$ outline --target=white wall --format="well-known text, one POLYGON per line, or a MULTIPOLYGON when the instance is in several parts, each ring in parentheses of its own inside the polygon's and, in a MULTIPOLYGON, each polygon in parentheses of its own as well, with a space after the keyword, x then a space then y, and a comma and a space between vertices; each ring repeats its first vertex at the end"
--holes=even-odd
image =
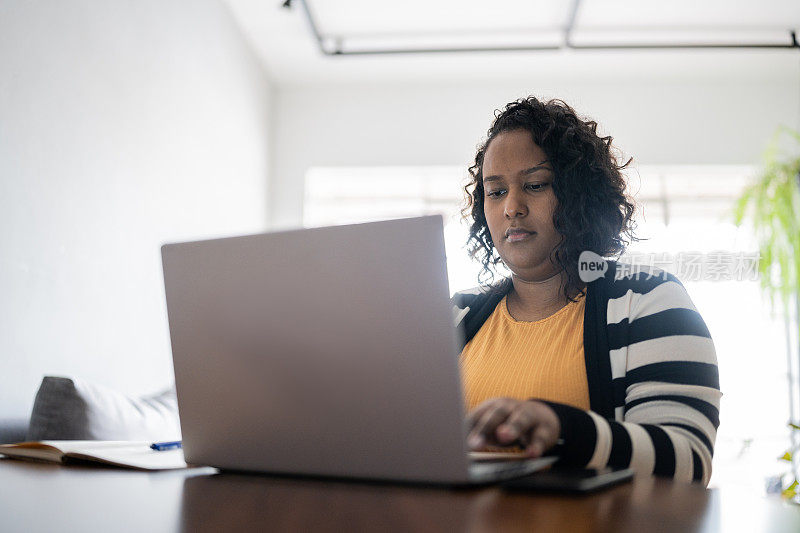
POLYGON ((26 416, 42 374, 75 375, 138 394, 170 385, 172 373, 158 246, 165 241, 264 230, 266 222, 270 88, 264 73, 238 32, 227 9, 215 0, 69 0, 0 0, 0 418, 26 416))
POLYGON ((304 173, 312 165, 402 165, 455 164, 467 167, 474 156, 475 147, 485 135, 493 116, 493 110, 516 98, 528 95, 563 98, 580 112, 599 121, 601 128, 615 137, 615 144, 641 164, 756 164, 767 140, 780 122, 797 127, 800 84, 796 53, 783 59, 787 69, 771 78, 756 78, 746 68, 732 75, 695 79, 663 73, 660 78, 641 79, 630 73, 618 81, 497 81, 492 83, 456 82, 448 85, 396 84, 374 85, 320 85, 278 88, 273 101, 275 128, 271 204, 272 222, 277 226, 293 226, 301 223, 304 173))

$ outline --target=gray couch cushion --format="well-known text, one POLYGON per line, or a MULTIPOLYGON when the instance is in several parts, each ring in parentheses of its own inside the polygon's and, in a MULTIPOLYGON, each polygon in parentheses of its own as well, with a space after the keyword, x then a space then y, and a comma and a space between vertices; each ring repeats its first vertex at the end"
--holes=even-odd
POLYGON ((46 376, 36 395, 26 440, 180 440, 180 430, 176 398, 174 388, 151 396, 131 397, 106 387, 73 378, 46 376))

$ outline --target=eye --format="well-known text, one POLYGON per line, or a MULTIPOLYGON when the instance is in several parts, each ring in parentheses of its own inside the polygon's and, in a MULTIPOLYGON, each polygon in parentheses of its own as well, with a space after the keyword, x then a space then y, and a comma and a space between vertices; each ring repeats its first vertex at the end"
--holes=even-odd
POLYGON ((550 185, 550 183, 544 182, 540 183, 534 183, 526 184, 526 189, 535 192, 541 191, 550 185))
POLYGON ((505 189, 500 188, 502 189, 495 189, 491 191, 486 191, 486 196, 492 198, 499 198, 503 194, 505 193, 505 189))

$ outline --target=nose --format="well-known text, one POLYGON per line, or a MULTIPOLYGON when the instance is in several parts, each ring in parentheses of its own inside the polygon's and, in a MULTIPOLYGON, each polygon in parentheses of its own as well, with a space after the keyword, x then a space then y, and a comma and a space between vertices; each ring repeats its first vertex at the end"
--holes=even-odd
POLYGON ((504 214, 506 218, 511 219, 519 217, 525 217, 528 213, 528 208, 521 194, 510 191, 509 190, 506 195, 504 207, 504 214))

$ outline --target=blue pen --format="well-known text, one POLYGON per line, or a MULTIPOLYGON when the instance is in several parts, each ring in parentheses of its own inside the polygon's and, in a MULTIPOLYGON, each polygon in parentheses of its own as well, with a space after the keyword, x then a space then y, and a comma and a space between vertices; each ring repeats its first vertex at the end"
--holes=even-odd
POLYGON ((182 447, 182 441, 173 441, 171 442, 165 442, 155 443, 151 444, 150 448, 156 451, 162 451, 180 448, 182 447))

